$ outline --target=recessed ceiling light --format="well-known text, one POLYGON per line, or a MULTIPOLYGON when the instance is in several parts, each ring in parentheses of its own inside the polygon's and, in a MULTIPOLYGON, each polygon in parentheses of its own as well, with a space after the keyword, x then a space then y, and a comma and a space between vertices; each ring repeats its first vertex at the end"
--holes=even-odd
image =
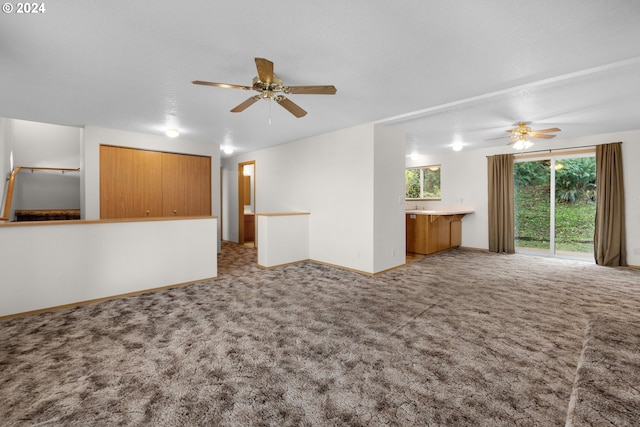
POLYGON ((459 143, 455 143, 457 144, 452 145, 452 149, 455 151, 461 151, 463 149, 463 145, 459 143))
POLYGON ((233 154, 234 150, 233 147, 229 146, 223 146, 222 149, 225 154, 233 154))
POLYGON ((165 133, 167 137, 173 138, 178 137, 180 134, 178 130, 174 128, 169 128, 171 129, 167 129, 165 133))

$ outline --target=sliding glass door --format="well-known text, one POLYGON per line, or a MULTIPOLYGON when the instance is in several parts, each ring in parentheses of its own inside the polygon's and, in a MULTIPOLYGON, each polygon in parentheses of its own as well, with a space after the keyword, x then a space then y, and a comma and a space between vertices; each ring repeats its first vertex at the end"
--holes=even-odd
POLYGON ((517 161, 514 165, 515 195, 515 241, 516 251, 572 257, 593 257, 593 238, 595 215, 595 157, 591 154, 586 156, 561 157, 555 156, 542 159, 517 161))
POLYGON ((551 221, 551 185, 550 160, 544 159, 540 160, 518 162, 514 162, 515 197, 515 245, 516 251, 523 251, 549 253, 552 246, 550 237, 551 221))

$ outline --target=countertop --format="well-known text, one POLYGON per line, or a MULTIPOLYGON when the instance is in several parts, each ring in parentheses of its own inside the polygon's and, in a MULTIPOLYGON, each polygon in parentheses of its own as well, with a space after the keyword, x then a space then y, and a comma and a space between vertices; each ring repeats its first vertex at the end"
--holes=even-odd
POLYGON ((448 208, 444 209, 412 209, 406 210, 406 214, 429 215, 452 215, 467 214, 474 213, 474 210, 470 208, 448 208))

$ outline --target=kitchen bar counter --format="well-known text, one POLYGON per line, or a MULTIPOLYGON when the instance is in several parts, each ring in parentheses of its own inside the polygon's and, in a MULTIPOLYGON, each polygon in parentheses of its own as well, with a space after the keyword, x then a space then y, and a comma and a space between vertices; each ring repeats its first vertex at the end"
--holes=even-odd
POLYGON ((446 208, 444 209, 412 209, 406 210, 406 214, 429 215, 452 215, 467 214, 474 213, 474 210, 470 208, 459 208, 461 209, 453 208, 446 208))
POLYGON ((462 237, 462 219, 466 214, 473 213, 473 209, 466 207, 458 208, 426 209, 411 209, 406 211, 406 249, 408 253, 429 254, 461 246, 462 237))

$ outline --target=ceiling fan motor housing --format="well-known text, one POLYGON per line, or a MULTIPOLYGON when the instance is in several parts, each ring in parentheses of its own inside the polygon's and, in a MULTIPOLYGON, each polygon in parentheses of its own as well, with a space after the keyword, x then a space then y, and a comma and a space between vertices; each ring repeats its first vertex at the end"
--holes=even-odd
POLYGON ((257 91, 262 93, 262 98, 273 98, 275 93, 280 92, 289 93, 286 91, 287 87, 283 87, 282 82, 279 78, 274 75, 272 82, 262 82, 257 75, 253 80, 252 88, 257 91))

